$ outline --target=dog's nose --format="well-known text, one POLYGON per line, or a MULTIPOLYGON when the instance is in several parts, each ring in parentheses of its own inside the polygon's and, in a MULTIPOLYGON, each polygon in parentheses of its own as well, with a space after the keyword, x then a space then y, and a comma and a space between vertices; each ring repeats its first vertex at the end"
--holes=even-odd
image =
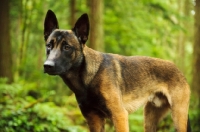
POLYGON ((46 61, 45 61, 44 65, 44 69, 48 71, 49 70, 53 69, 55 66, 55 65, 54 61, 48 60, 46 61))

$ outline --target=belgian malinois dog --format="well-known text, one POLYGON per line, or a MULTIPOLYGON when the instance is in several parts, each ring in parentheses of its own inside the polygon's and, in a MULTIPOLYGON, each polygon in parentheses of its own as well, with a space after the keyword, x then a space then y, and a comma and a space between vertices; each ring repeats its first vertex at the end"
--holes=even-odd
POLYGON ((86 41, 88 40, 89 30, 89 20, 87 14, 83 14, 77 21, 73 29, 71 30, 63 30, 59 29, 58 23, 55 13, 48 9, 44 23, 44 37, 46 44, 46 50, 47 58, 44 64, 44 72, 50 75, 59 75, 70 89, 75 93, 75 96, 81 111, 87 121, 90 131, 91 132, 104 132, 105 119, 109 117, 112 121, 117 132, 129 132, 128 113, 135 111, 144 104, 144 126, 145 132, 156 132, 156 127, 159 122, 164 116, 168 110, 171 110, 172 117, 175 128, 178 132, 186 132, 188 124, 188 114, 190 95, 190 88, 184 76, 173 63, 161 59, 142 56, 132 56, 128 57, 120 55, 107 53, 102 53, 94 50, 86 46, 86 41))

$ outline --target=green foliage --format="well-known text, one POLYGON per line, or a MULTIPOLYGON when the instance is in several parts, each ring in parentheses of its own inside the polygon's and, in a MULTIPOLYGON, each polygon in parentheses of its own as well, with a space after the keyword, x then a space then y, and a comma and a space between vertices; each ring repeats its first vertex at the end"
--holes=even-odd
POLYGON ((55 92, 53 90, 41 98, 37 99, 33 97, 35 95, 31 91, 31 89, 36 86, 33 84, 19 83, 15 83, 10 85, 6 84, 5 79, 0 79, 0 99, 1 97, 0 106, 0 114, 1 112, 0 119, 1 117, 0 124, 0 128, 1 132, 14 132, 18 131, 23 132, 62 132, 83 132, 87 130, 86 127, 80 127, 86 125, 80 112, 78 108, 75 104, 75 99, 74 95, 68 97, 65 102, 64 106, 59 106, 54 103, 50 101, 51 96, 55 96, 55 92))
POLYGON ((144 124, 142 123, 144 123, 143 110, 144 109, 140 109, 138 110, 134 113, 129 116, 129 124, 131 132, 140 132, 144 131, 144 127, 143 129, 144 124))
POLYGON ((199 123, 200 121, 199 119, 200 115, 200 110, 198 109, 197 109, 200 102, 197 100, 196 96, 191 96, 191 100, 190 103, 191 101, 190 106, 189 115, 191 127, 193 132, 198 132, 200 129, 199 123))
POLYGON ((176 8, 170 5, 178 4, 174 2, 154 0, 150 1, 134 1, 130 0, 124 1, 116 0, 114 8, 112 1, 104 3, 110 8, 105 8, 105 35, 106 33, 105 40, 105 48, 107 52, 113 52, 121 54, 130 55, 146 55, 151 56, 173 60, 176 56, 175 57, 174 51, 176 50, 176 46, 177 36, 183 29, 179 24, 178 26, 177 20, 179 16, 176 8))

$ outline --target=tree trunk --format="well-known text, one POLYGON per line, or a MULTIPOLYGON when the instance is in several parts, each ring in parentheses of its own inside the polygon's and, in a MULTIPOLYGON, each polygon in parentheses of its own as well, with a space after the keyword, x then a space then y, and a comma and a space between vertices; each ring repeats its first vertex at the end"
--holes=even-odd
MULTIPOLYGON (((198 94, 196 96, 198 100, 196 101, 199 103, 198 106, 198 110, 200 110, 200 36, 199 38, 200 34, 200 0, 196 0, 195 10, 195 14, 194 18, 195 20, 194 27, 195 25, 194 29, 195 33, 194 31, 194 39, 193 56, 193 73, 192 88, 194 92, 194 93, 198 94)), ((200 113, 199 111, 199 116, 197 120, 199 123, 200 119, 200 113)))
POLYGON ((70 20, 69 18, 71 27, 73 27, 75 23, 75 19, 76 9, 76 0, 70 0, 70 20))
POLYGON ((90 30, 89 47, 91 47, 93 49, 100 51, 104 51, 104 47, 103 30, 103 0, 89 0, 90 12, 90 30))
MULTIPOLYGON (((21 14, 23 18, 22 19, 22 24, 21 39, 20 47, 19 60, 19 64, 22 64, 24 59, 25 53, 25 42, 26 38, 25 40, 26 36, 25 37, 26 33, 27 27, 28 11, 26 9, 26 8, 28 1, 28 0, 23 1, 25 2, 24 5, 22 3, 22 10, 21 14)), ((22 76, 22 72, 23 73, 21 69, 19 71, 20 76, 21 74, 22 76)))
MULTIPOLYGON (((187 70, 186 67, 185 59, 186 57, 185 53, 186 51, 185 49, 187 42, 189 39, 186 33, 187 32, 180 31, 179 35, 177 41, 178 39, 177 48, 177 58, 182 58, 180 59, 176 59, 176 61, 175 61, 180 70, 184 73, 185 76, 187 72, 185 71, 187 70)), ((182 15, 187 18, 190 17, 190 12, 192 9, 191 10, 192 5, 190 4, 192 4, 190 0, 183 0, 185 1, 179 0, 178 2, 178 6, 179 14, 182 15)), ((190 24, 187 20, 179 19, 179 24, 180 26, 185 28, 187 31, 188 32, 192 32, 190 24)))
POLYGON ((200 95, 200 73, 199 75, 200 71, 200 36, 199 38, 200 34, 200 0, 197 0, 196 3, 195 9, 195 13, 194 20, 195 18, 194 29, 194 40, 193 55, 193 81, 192 85, 194 90, 197 91, 198 95, 200 95))
MULTIPOLYGON (((185 36, 183 32, 181 31, 180 31, 178 36, 177 39, 177 58, 182 58, 180 59, 176 59, 176 63, 179 68, 183 73, 184 71, 184 64, 185 56, 184 51, 185 53, 185 46, 184 48, 185 44, 185 36)), ((179 0, 177 1, 178 5, 178 10, 179 14, 184 14, 182 13, 183 11, 183 3, 185 3, 181 0, 179 0)), ((182 20, 178 19, 178 24, 181 26, 183 26, 183 24, 182 20)))
POLYGON ((9 25, 9 1, 7 0, 1 0, 0 9, 0 23, 1 27, 0 34, 0 77, 7 78, 8 78, 8 82, 11 83, 13 80, 12 69, 12 65, 11 48, 10 40, 9 25))

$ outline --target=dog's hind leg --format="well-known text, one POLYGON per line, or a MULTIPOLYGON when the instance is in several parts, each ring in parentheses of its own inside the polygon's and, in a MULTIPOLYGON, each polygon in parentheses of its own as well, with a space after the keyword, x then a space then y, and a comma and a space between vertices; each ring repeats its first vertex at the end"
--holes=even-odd
MULTIPOLYGON (((160 104, 160 106, 156 106, 158 105, 153 102, 147 102, 146 106, 145 104, 144 113, 144 126, 145 132, 156 132, 157 126, 159 122, 166 114, 169 110, 169 105, 168 103, 160 104)), ((158 101, 157 103, 159 104, 158 101)))
POLYGON ((172 98, 172 103, 171 107, 172 113, 172 117, 174 124, 175 127, 177 132, 185 132, 189 131, 187 129, 189 124, 188 120, 188 116, 189 102, 190 95, 188 94, 191 93, 187 90, 183 91, 182 90, 182 94, 176 95, 174 94, 172 98))
POLYGON ((172 109, 172 118, 177 132, 187 132, 188 122, 188 110, 187 105, 186 107, 184 103, 182 104, 177 104, 173 105, 171 109, 172 109))

